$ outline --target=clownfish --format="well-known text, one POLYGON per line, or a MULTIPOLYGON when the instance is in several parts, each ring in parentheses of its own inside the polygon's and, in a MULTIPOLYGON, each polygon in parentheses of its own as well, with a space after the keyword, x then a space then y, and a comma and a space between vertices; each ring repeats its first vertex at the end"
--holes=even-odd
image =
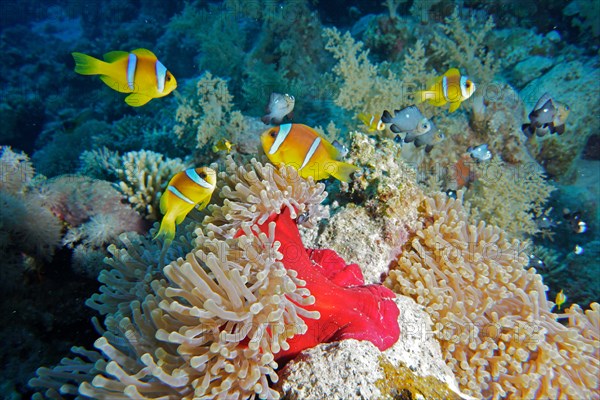
POLYGON ((357 118, 365 124, 369 132, 380 131, 385 130, 385 125, 380 118, 373 114, 359 113, 357 118))
POLYGON ((213 169, 206 167, 199 168, 190 168, 174 175, 169 182, 165 192, 161 195, 160 202, 160 209, 164 216, 161 222, 159 230, 154 239, 162 237, 167 245, 171 242, 175 235, 176 225, 180 224, 189 212, 197 205, 200 210, 206 207, 210 200, 216 185, 216 173, 213 169))
POLYGON ((562 288, 561 291, 557 293, 556 297, 555 302, 558 308, 558 310, 560 310, 562 305, 566 302, 567 298, 568 297, 564 294, 562 288))
POLYGON ((416 92, 416 101, 419 103, 427 101, 432 105, 440 107, 445 105, 446 103, 450 103, 449 113, 451 113, 457 110, 461 103, 472 96, 476 89, 475 83, 470 80, 465 76, 461 76, 459 69, 451 68, 444 74, 436 79, 431 87, 426 90, 416 92))
POLYGON ((140 48, 129 53, 124 51, 115 51, 104 54, 104 61, 82 53, 75 52, 71 53, 75 61, 75 72, 84 75, 100 75, 100 79, 114 90, 124 93, 132 93, 124 99, 128 105, 136 107, 142 106, 154 98, 164 97, 170 93, 178 86, 174 77, 150 50, 140 48))
POLYGON ((338 180, 346 182, 350 180, 350 175, 359 169, 355 166, 338 160, 340 156, 339 150, 310 127, 302 124, 293 124, 289 123, 267 129, 261 136, 262 146, 269 160, 276 165, 282 164, 292 166, 298 170, 300 175, 304 178, 312 177, 316 180, 326 179, 332 176, 338 180))

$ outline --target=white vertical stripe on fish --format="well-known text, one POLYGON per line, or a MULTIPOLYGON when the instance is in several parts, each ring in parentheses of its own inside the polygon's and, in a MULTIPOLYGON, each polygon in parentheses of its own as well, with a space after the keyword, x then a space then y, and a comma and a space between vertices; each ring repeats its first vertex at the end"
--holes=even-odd
POLYGON ((305 167, 315 153, 319 145, 320 145, 321 139, 320 137, 317 137, 313 142, 307 153, 305 157, 302 166, 297 170, 300 170, 305 167))
POLYGON ((292 127, 292 123, 287 123, 289 124, 284 124, 280 125, 279 130, 279 131, 276 138, 269 151, 269 154, 275 154, 283 143, 289 134, 290 131, 292 127))
POLYGON ((137 57, 134 53, 129 53, 128 59, 127 70, 127 84, 130 90, 134 90, 135 75, 137 63, 137 57))
POLYGON ((188 198, 178 190, 178 189, 171 185, 170 184, 167 188, 167 190, 168 190, 184 201, 190 204, 195 204, 195 202, 194 202, 188 198))
POLYGON ((159 60, 156 60, 156 65, 155 65, 157 81, 157 86, 158 92, 163 93, 165 88, 165 82, 167 69, 166 68, 159 60))
POLYGON ((212 187, 209 183, 199 176, 195 170, 196 169, 190 168, 185 171, 186 175, 195 183, 200 186, 204 188, 211 189, 212 187))
POLYGON ((466 89, 467 77, 465 76, 461 76, 460 81, 460 86, 462 97, 466 99, 466 98, 470 97, 468 95, 467 87, 466 89))
POLYGON ((448 86, 447 77, 445 76, 443 76, 442 83, 443 95, 446 100, 450 100, 448 98, 448 86))

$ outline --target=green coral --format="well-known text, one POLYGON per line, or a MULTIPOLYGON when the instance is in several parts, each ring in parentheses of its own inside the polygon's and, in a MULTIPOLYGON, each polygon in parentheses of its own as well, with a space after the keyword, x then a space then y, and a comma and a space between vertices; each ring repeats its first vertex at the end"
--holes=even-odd
POLYGON ((233 97, 228 90, 227 83, 224 79, 213 76, 209 71, 196 80, 191 92, 188 96, 178 98, 178 106, 176 114, 176 124, 173 132, 181 139, 195 144, 195 148, 200 150, 205 149, 223 138, 229 139, 235 134, 245 131, 246 123, 241 112, 233 109, 233 97))
POLYGON ((484 165, 474 166, 475 181, 465 195, 465 201, 469 202, 472 221, 483 220, 504 229, 514 237, 521 238, 538 233, 539 229, 535 219, 545 214, 547 199, 555 188, 545 180, 545 176, 541 168, 536 163, 515 166, 495 161, 484 165))
POLYGON ((436 31, 432 45, 435 58, 447 67, 460 67, 467 74, 476 78, 477 82, 492 82, 495 75, 499 70, 500 64, 494 57, 493 53, 486 48, 487 36, 495 26, 491 16, 484 21, 473 14, 466 22, 461 19, 457 7, 450 17, 445 18, 445 24, 441 25, 442 34, 436 31))

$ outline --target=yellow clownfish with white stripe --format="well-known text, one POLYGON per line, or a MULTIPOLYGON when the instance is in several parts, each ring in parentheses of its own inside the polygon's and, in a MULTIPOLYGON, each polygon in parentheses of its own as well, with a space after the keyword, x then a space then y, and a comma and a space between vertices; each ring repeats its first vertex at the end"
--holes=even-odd
POLYGON ((350 175, 358 169, 356 166, 337 160, 340 156, 338 149, 310 127, 302 124, 293 124, 289 123, 273 127, 265 131, 261 136, 262 146, 269 160, 276 165, 282 164, 294 167, 299 171, 299 175, 305 178, 312 177, 316 180, 326 179, 332 176, 338 180, 346 182, 350 180, 350 175))
POLYGON ((448 70, 445 74, 437 78, 429 89, 417 92, 415 99, 418 103, 428 101, 431 105, 440 107, 445 105, 446 103, 450 103, 449 113, 451 113, 457 110, 461 103, 471 97, 476 89, 475 83, 470 80, 466 76, 462 76, 458 69, 454 68, 448 70))
POLYGON ((170 244, 175 235, 176 225, 181 223, 189 212, 198 204, 198 209, 202 209, 206 207, 210 201, 211 197, 216 185, 216 173, 213 169, 206 167, 199 168, 191 168, 176 174, 171 178, 165 191, 161 196, 160 201, 160 209, 164 216, 161 222, 160 228, 154 239, 163 237, 166 244, 170 244))
POLYGON ((75 52, 71 53, 76 63, 75 72, 84 75, 100 75, 100 79, 111 88, 119 92, 131 94, 125 98, 125 102, 131 106, 138 107, 144 105, 152 99, 166 96, 178 86, 174 77, 150 50, 140 48, 129 53, 124 51, 115 51, 107 53, 103 56, 103 61, 82 53, 75 52))

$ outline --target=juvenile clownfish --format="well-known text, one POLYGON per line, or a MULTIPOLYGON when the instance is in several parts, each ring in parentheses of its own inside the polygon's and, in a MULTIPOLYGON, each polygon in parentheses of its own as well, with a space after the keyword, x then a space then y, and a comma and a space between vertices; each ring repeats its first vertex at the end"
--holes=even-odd
POLYGON ((562 288, 561 291, 557 293, 556 297, 555 302, 558 308, 558 310, 560 310, 562 305, 566 302, 567 296, 564 294, 562 288))
POLYGON ((217 153, 218 152, 223 151, 227 151, 227 154, 229 154, 234 145, 228 140, 223 138, 213 145, 213 152, 217 153))
POLYGON ((300 175, 304 178, 312 177, 316 180, 326 179, 332 176, 338 180, 346 182, 350 180, 350 175, 359 168, 355 166, 338 160, 340 151, 310 127, 302 124, 291 124, 287 123, 267 130, 261 136, 262 146, 269 160, 276 165, 282 164, 292 166, 298 170, 300 175))
POLYGON ((204 209, 208 204, 216 185, 216 173, 213 169, 206 167, 199 168, 191 168, 176 174, 171 178, 165 191, 161 196, 160 201, 160 209, 164 216, 161 222, 160 228, 154 239, 160 238, 164 238, 165 243, 169 244, 173 240, 175 233, 176 225, 180 224, 189 212, 198 204, 198 209, 204 209))
POLYGON ((103 56, 103 61, 82 53, 75 52, 71 53, 76 63, 75 72, 84 75, 100 75, 100 79, 111 88, 119 92, 131 94, 124 99, 129 106, 138 107, 144 105, 152 99, 166 96, 178 86, 174 77, 150 50, 140 48, 129 53, 124 51, 115 51, 107 53, 103 56))
POLYGON ((385 125, 379 117, 373 114, 361 113, 356 117, 366 125, 369 132, 381 131, 385 129, 385 125))
POLYGON ((459 69, 453 68, 448 70, 445 74, 437 78, 429 89, 416 92, 416 101, 419 103, 427 101, 432 105, 440 107, 445 105, 446 103, 450 103, 449 113, 451 113, 457 110, 461 103, 473 95, 476 89, 475 83, 470 80, 465 76, 461 76, 459 69))

